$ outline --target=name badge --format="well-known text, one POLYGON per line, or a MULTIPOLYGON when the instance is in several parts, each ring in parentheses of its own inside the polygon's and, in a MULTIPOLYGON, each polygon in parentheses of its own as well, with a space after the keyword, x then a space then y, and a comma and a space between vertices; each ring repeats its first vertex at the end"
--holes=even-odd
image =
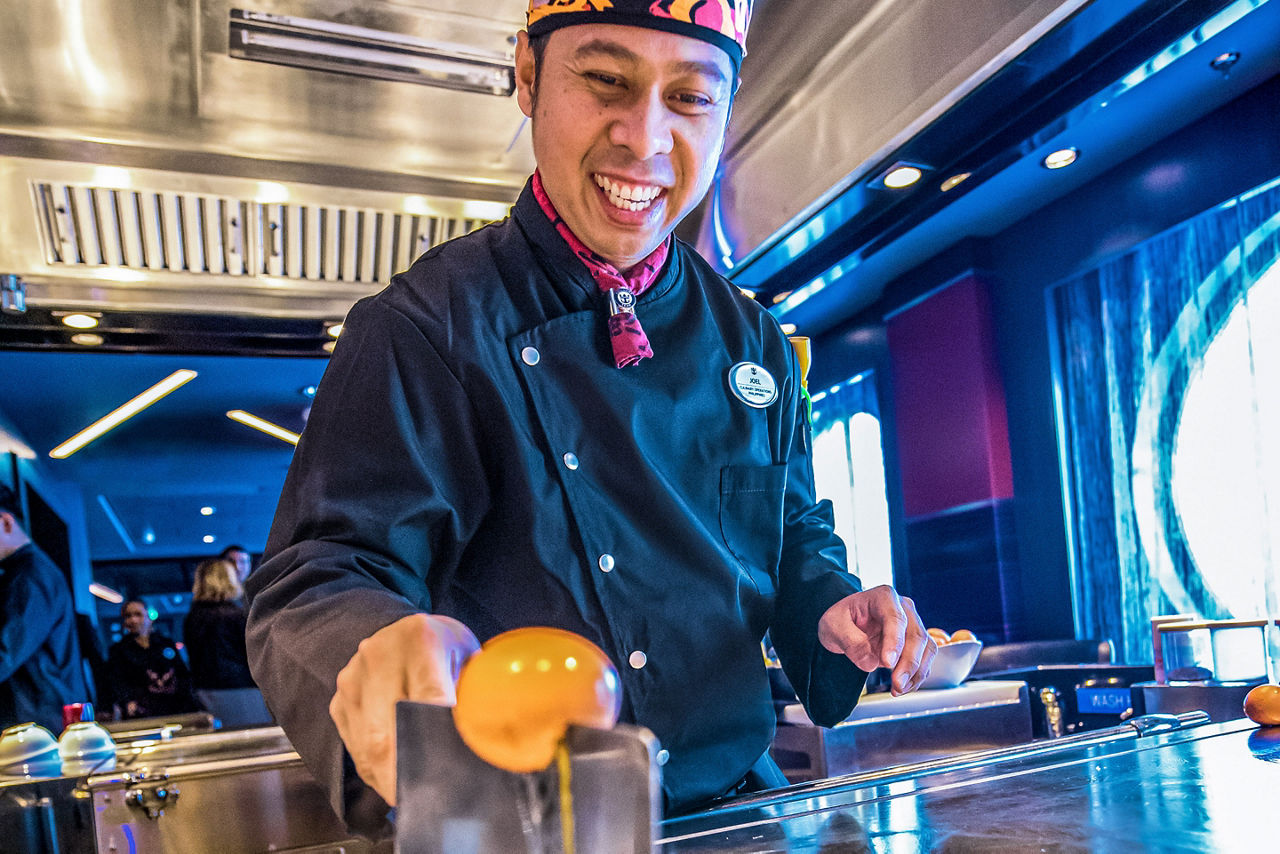
POLYGON ((760 365, 750 362, 741 362, 736 364, 729 370, 728 381, 730 389, 735 396, 747 405, 757 408, 767 407, 775 401, 778 395, 776 382, 770 373, 760 365))

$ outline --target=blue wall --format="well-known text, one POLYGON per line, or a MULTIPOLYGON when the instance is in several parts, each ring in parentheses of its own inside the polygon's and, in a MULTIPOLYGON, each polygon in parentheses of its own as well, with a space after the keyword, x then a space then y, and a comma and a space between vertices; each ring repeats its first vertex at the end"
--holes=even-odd
MULTIPOLYGON (((1280 78, 1275 78, 1134 157, 992 238, 966 240, 927 260, 889 284, 878 303, 814 342, 815 364, 811 383, 820 386, 870 368, 887 376, 883 331, 885 318, 971 269, 983 272, 990 285, 995 347, 1006 394, 1014 490, 1011 527, 1016 538, 1018 580, 1024 611, 1017 623, 1028 639, 1074 636, 1069 563, 1053 402, 1053 379, 1046 293, 1056 282, 1086 270, 1234 196, 1280 175, 1280 78)), ((891 485, 890 496, 899 587, 911 591, 911 555, 903 554, 901 497, 891 485)), ((882 386, 881 393, 886 432, 892 429, 892 415, 882 386)))

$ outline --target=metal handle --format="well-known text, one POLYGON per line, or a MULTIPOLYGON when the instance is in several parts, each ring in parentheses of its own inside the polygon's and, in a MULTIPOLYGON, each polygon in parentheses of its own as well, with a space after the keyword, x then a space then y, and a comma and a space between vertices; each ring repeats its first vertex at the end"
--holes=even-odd
POLYGON ((143 787, 127 790, 125 794, 125 802, 131 806, 137 807, 145 811, 149 819, 154 820, 164 815, 165 807, 176 802, 181 792, 177 787, 164 784, 160 784, 153 787, 143 787))

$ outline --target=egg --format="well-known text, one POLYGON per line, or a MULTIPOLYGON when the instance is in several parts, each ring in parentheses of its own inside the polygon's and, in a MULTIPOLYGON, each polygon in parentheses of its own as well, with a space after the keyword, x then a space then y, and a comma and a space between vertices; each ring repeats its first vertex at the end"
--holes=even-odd
POLYGON ((620 709, 620 683, 617 670, 602 650, 585 638, 567 631, 546 627, 528 627, 502 633, 487 641, 464 665, 458 679, 454 721, 461 739, 475 754, 493 766, 524 774, 548 767, 570 724, 609 729, 616 723, 620 709))
POLYGON ((949 636, 947 632, 939 628, 928 628, 927 631, 928 635, 934 639, 935 643, 940 646, 949 642, 949 636))
POLYGON ((972 631, 965 629, 958 629, 950 635, 949 642, 953 643, 961 641, 976 641, 977 638, 972 631))
POLYGON ((1270 726, 1280 726, 1280 686, 1271 684, 1257 685, 1247 693, 1243 707, 1248 718, 1259 724, 1270 726))

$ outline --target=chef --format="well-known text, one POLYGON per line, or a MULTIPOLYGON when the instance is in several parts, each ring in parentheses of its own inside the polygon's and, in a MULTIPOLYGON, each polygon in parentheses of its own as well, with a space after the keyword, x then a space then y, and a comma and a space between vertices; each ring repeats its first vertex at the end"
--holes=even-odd
POLYGON ((809 435, 796 358, 774 318, 722 278, 671 230, 707 193, 723 146, 750 14, 749 2, 654 2, 650 0, 532 0, 516 49, 517 100, 530 122, 537 167, 506 220, 432 249, 380 293, 353 306, 318 392, 290 469, 261 567, 248 580, 250 663, 273 712, 352 828, 375 834, 396 798, 394 702, 404 699, 452 704, 458 667, 479 641, 520 625, 551 625, 583 635, 604 649, 622 674, 622 720, 648 727, 660 740, 664 795, 669 815, 729 794, 786 783, 767 755, 776 721, 760 644, 766 631, 812 720, 830 726, 848 716, 871 669, 890 667, 895 694, 918 687, 936 651, 910 601, 886 586, 863 592, 833 531, 831 503, 815 500, 809 435))

